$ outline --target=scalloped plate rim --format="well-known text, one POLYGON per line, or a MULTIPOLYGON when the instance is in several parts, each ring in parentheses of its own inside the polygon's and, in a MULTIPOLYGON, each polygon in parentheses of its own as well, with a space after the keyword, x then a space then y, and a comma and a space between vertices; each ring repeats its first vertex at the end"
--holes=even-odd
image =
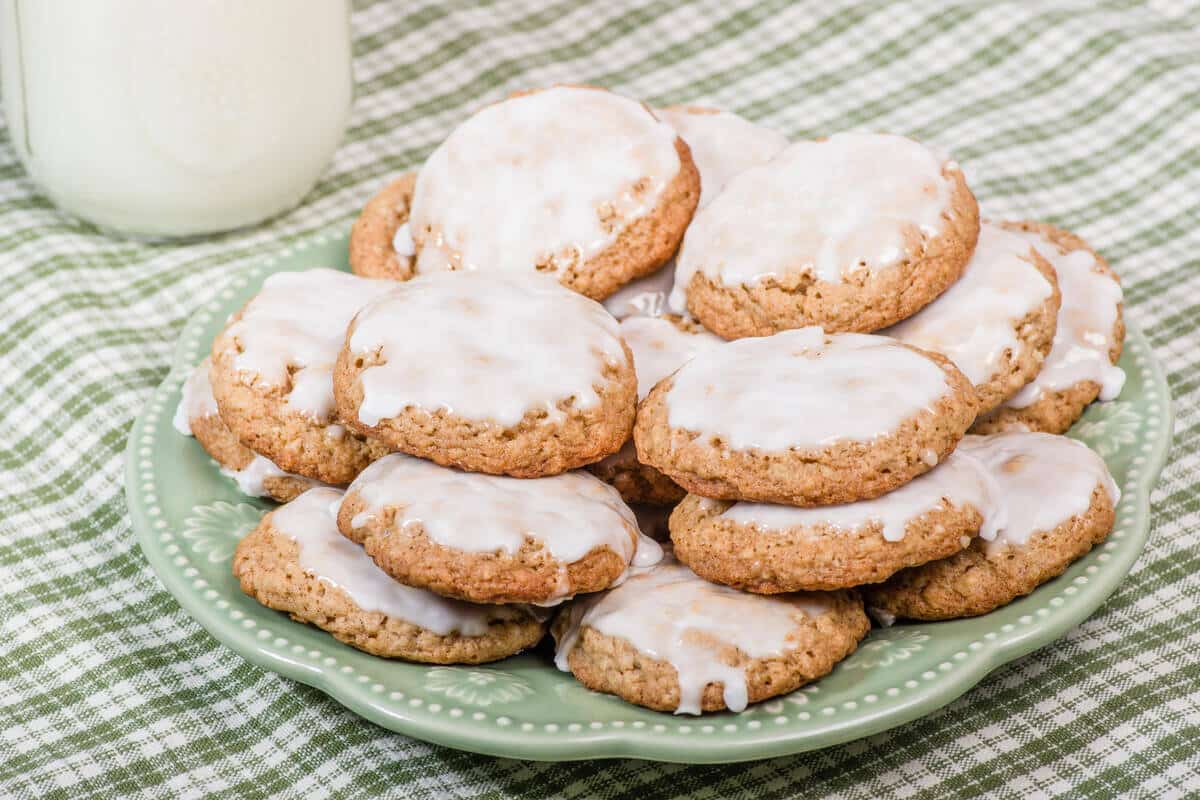
MULTIPOLYGON (((185 324, 173 350, 171 368, 131 427, 126 452, 126 498, 135 537, 153 570, 182 607, 222 644, 259 666, 319 689, 353 712, 385 728, 437 744, 493 756, 539 760, 574 760, 596 758, 634 758, 683 763, 733 763, 794 754, 847 742, 887 730, 929 714, 969 691, 993 670, 1054 641, 1092 615, 1113 592, 1144 550, 1149 535, 1150 493, 1168 457, 1173 429, 1173 414, 1169 389, 1162 368, 1139 329, 1130 323, 1127 340, 1145 348, 1151 384, 1160 390, 1162 412, 1155 430, 1155 446, 1137 477, 1131 542, 1118 550, 1087 593, 1095 602, 1076 601, 1039 624, 1017 629, 1015 634, 995 641, 957 666, 955 678, 929 684, 902 701, 874 711, 863 707, 854 716, 823 720, 810 729, 793 726, 781 729, 764 722, 752 732, 741 726, 737 741, 712 738, 706 746, 703 735, 660 735, 644 724, 567 733, 565 720, 556 730, 527 731, 492 724, 480 725, 468 717, 414 715, 389 706, 364 683, 352 681, 331 667, 301 663, 258 639, 258 635, 227 620, 198 595, 154 538, 154 520, 139 492, 138 443, 148 436, 152 405, 176 394, 187 359, 187 344, 205 324, 204 307, 220 306, 220 300, 211 300, 198 308, 185 324)), ((287 270, 289 261, 310 247, 344 244, 348 231, 339 227, 284 248, 279 255, 248 268, 240 279, 247 284, 272 272, 287 270)), ((694 729, 719 726, 722 718, 709 715, 689 719, 694 729)))

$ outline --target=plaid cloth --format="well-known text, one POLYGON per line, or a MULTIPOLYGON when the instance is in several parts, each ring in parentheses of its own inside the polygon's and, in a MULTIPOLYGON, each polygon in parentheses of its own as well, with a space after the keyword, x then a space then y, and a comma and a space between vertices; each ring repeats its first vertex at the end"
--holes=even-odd
POLYGON ((1200 453, 1200 5, 1184 0, 996 3, 672 2, 383 0, 358 3, 354 15, 357 97, 349 133, 332 166, 300 209, 254 231, 177 247, 118 241, 57 212, 24 175, 5 134, 0 141, 0 736, 0 795, 21 798, 373 795, 425 797, 584 796, 697 797, 1036 795, 1179 797, 1200 790, 1200 496, 1195 489, 1200 453), (492 759, 428 745, 367 724, 320 693, 250 665, 216 642, 186 615, 158 582, 132 539, 122 488, 122 450, 131 419, 162 378, 181 324, 229 275, 315 230, 348 220, 389 175, 417 164, 465 114, 511 89, 557 81, 598 83, 654 103, 703 102, 766 122, 799 139, 857 126, 902 132, 954 151, 989 216, 1045 219, 1079 232, 1105 253, 1125 280, 1128 316, 1146 332, 1168 369, 1178 415, 1175 452, 1155 494, 1150 547, 1110 602, 1061 642, 1001 669, 951 706, 905 727, 822 752, 728 767, 691 767, 630 761, 541 764, 492 759))

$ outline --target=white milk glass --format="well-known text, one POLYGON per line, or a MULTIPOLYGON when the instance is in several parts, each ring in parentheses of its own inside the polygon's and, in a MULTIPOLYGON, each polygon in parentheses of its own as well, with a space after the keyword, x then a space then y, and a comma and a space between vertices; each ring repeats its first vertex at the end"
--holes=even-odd
POLYGON ((124 233, 147 236, 188 236, 229 230, 258 222, 295 206, 313 186, 344 134, 353 95, 348 0, 0 0, 0 51, 5 107, 10 137, 29 175, 58 206, 91 222, 124 233))

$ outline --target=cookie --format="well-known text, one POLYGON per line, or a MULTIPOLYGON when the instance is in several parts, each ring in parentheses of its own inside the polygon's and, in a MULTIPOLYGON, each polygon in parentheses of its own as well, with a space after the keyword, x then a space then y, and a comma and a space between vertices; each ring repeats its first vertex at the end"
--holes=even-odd
POLYGON ((544 624, 526 609, 509 606, 469 604, 399 584, 380 570, 359 547, 339 534, 333 515, 343 493, 330 487, 310 490, 264 517, 258 526, 236 546, 232 571, 245 593, 267 607, 288 613, 292 618, 319 627, 350 646, 378 656, 438 664, 476 664, 502 659, 536 644, 544 635, 544 624))
POLYGON ((732 178, 748 169, 767 163, 790 144, 785 135, 750 121, 734 113, 698 106, 673 106, 655 110, 655 114, 662 120, 672 126, 688 145, 701 179, 701 190, 697 209, 703 208, 720 193, 732 178))
POLYGON ((752 592, 769 594, 806 590, 833 590, 882 581, 903 568, 950 556, 967 547, 976 536, 994 537, 994 485, 985 469, 971 456, 956 451, 935 468, 895 490, 875 499, 846 504, 805 508, 784 505, 721 501, 690 495, 673 511, 670 524, 676 556, 703 578, 752 592))
POLYGON ((191 373, 182 388, 182 397, 173 419, 175 429, 186 436, 194 436, 202 447, 217 463, 222 474, 234 480, 242 492, 253 497, 269 497, 281 502, 287 502, 302 493, 321 484, 311 479, 285 472, 268 459, 243 446, 220 418, 209 378, 210 358, 206 357, 191 373))
POLYGON ((659 470, 639 460, 634 442, 631 438, 619 451, 587 467, 588 471, 606 483, 617 489, 623 499, 628 503, 639 503, 660 506, 669 506, 678 503, 688 492, 659 470))
POLYGON ((901 571, 884 583, 864 588, 868 606, 886 616, 923 620, 938 620, 981 615, 1027 594, 1065 570, 1073 562, 1106 538, 1113 526, 1119 493, 1102 459, 1083 444, 1064 437, 1041 433, 1008 433, 985 437, 967 436, 959 448, 980 460, 989 469, 1000 493, 998 533, 990 542, 978 538, 968 549, 947 558, 901 571))
MULTIPOLYGON (((674 316, 661 317, 628 317, 620 323, 621 335, 633 354, 638 386, 638 400, 643 399, 658 381, 672 373, 699 352, 723 343, 722 339, 706 331, 699 325, 674 316)), ((674 504, 684 497, 685 491, 655 468, 638 460, 635 446, 630 438, 619 451, 590 466, 589 471, 617 488, 627 503, 674 504)))
POLYGON ((267 278, 260 292, 239 311, 213 342, 210 377, 220 416, 242 444, 269 459, 285 471, 332 484, 348 484, 368 463, 390 451, 385 445, 350 432, 335 418, 332 373, 349 322, 362 306, 396 286, 393 282, 370 280, 328 269, 314 269, 306 271, 277 273, 267 278))
POLYGON ((947 359, 883 337, 860 334, 826 334, 816 327, 730 342, 697 355, 674 374, 658 383, 639 407, 635 430, 638 458, 665 473, 690 492, 712 498, 754 500, 803 506, 855 502, 889 492, 932 468, 950 453, 975 417, 976 401, 969 382, 947 359))
POLYGON ((539 274, 439 273, 415 277, 363 308, 348 329, 333 380, 339 415, 352 429, 387 443, 391 448, 460 469, 528 478, 552 475, 591 463, 617 451, 630 434, 635 413, 636 381, 632 357, 620 337, 617 322, 598 304, 539 274))
POLYGON ((557 642, 556 664, 593 690, 614 694, 627 701, 656 710, 690 714, 727 709, 740 712, 750 704, 794 690, 829 673, 837 663, 852 653, 870 626, 858 595, 852 591, 765 596, 748 594, 704 581, 680 563, 667 558, 654 567, 635 571, 623 584, 605 593, 577 599, 558 615, 551 629, 557 642))
POLYGON ((408 223, 416 177, 416 172, 408 172, 393 180, 367 203, 352 228, 349 243, 349 262, 353 272, 361 277, 406 280, 413 275, 415 260, 415 246, 408 223))
POLYGON ((667 301, 674 283, 674 259, 652 273, 622 286, 603 301, 604 308, 615 318, 621 320, 635 316, 657 317, 667 313, 667 301))
POLYGON ((1112 400, 1121 392, 1126 375, 1117 365, 1122 349, 1124 334, 1121 284, 1105 260, 1079 237, 1050 225, 1028 221, 999 224, 1028 241, 1054 268, 1062 297, 1052 347, 1035 378, 998 408, 977 420, 971 432, 983 434, 1009 430, 1029 430, 1063 434, 1095 399, 1112 400))
MULTIPOLYGON (((571 472, 547 478, 524 480, 459 471, 396 453, 371 464, 349 488, 337 520, 343 535, 361 544, 379 567, 402 583, 471 602, 555 604, 578 593, 602 590, 621 578, 639 550, 638 522, 613 488, 584 472, 571 472)), ((652 560, 657 547, 650 541, 640 555, 652 560)))
POLYGON ((700 179, 687 146, 670 126, 660 121, 642 104, 598 88, 560 86, 513 95, 480 111, 456 128, 421 168, 413 195, 410 226, 417 252, 416 271, 473 270, 552 273, 563 285, 594 299, 604 299, 622 285, 658 269, 674 254, 694 211, 700 193, 700 179))
POLYGON ((672 308, 678 309, 685 297, 688 310, 710 329, 727 339, 768 335, 787 329, 821 324, 829 331, 871 332, 903 320, 931 302, 960 276, 975 246, 979 228, 977 204, 956 164, 914 141, 896 135, 844 133, 823 140, 793 143, 766 164, 737 173, 691 223, 679 254, 672 308))
POLYGON ((980 414, 988 412, 1011 397, 1036 376, 1052 346, 1061 297, 1053 267, 1031 245, 1027 238, 990 223, 983 223, 975 252, 961 279, 935 301, 914 316, 882 332, 903 342, 945 355, 971 380, 980 399, 980 414))
MULTIPOLYGON (((702 107, 678 106, 655 110, 656 116, 673 126, 687 143, 700 176, 701 188, 697 210, 718 194, 730 178, 746 169, 766 162, 789 144, 787 138, 781 134, 750 122, 735 114, 702 107)), ((668 298, 672 293, 675 277, 675 262, 673 258, 663 267, 651 274, 623 286, 604 301, 605 306, 618 320, 630 316, 658 316, 666 312, 668 298)), ((687 315, 686 304, 680 291, 672 311, 679 315, 687 315)))

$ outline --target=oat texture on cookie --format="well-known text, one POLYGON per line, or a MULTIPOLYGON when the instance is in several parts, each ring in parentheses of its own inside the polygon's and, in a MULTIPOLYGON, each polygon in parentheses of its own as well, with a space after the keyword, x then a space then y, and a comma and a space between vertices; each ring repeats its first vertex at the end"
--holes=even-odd
POLYGON ((241 491, 251 497, 268 497, 285 503, 310 488, 321 485, 318 481, 283 471, 273 462, 243 445, 221 419, 212 390, 209 376, 211 361, 207 356, 193 370, 183 384, 181 398, 173 419, 174 428, 182 434, 195 437, 204 450, 216 461, 222 474, 233 480, 241 491))
POLYGON ((1064 433, 1093 400, 1110 401, 1120 393, 1126 375, 1117 365, 1123 345, 1122 290, 1118 278, 1105 261, 1079 237, 1052 226, 1033 222, 1000 223, 1024 238, 1053 266, 1062 297, 1051 349, 1034 379, 991 413, 978 420, 972 432, 991 433, 1009 429, 1064 433))
POLYGON ((857 596, 852 593, 806 593, 766 597, 747 594, 703 580, 685 566, 668 557, 651 568, 636 570, 621 586, 603 594, 577 599, 562 612, 552 628, 557 643, 556 665, 571 672, 590 688, 618 695, 627 701, 659 710, 691 714, 723 709, 742 711, 749 704, 793 690, 828 673, 836 663, 850 654, 870 626, 857 596))
POLYGON ((912 317, 883 332, 915 346, 946 355, 970 379, 981 399, 981 414, 999 405, 1031 381, 1041 368, 1054 340, 1060 295, 1053 267, 1034 249, 1027 238, 987 222, 981 228, 979 243, 962 277, 938 299, 912 317))
POLYGON ((866 589, 868 604, 893 617, 933 620, 984 614, 1034 590, 1037 586, 1062 573, 1072 563, 1109 535, 1120 494, 1102 458, 1080 442, 1051 434, 1019 432, 965 437, 959 448, 984 464, 999 488, 1003 519, 991 540, 978 539, 968 548, 952 556, 900 571, 886 582, 866 589))
POLYGON ((356 431, 382 440, 395 449, 467 470, 539 478, 588 464, 618 450, 632 429, 637 385, 632 358, 620 335, 617 322, 598 304, 541 275, 475 272, 425 274, 400 285, 364 307, 349 328, 333 381, 340 415, 356 431))
POLYGON ((714 500, 692 495, 674 510, 670 525, 676 555, 704 578, 754 592, 771 593, 804 590, 830 590, 880 582, 901 569, 951 555, 967 547, 976 536, 990 541, 1004 524, 999 490, 987 469, 976 458, 960 450, 950 454, 941 464, 897 489, 874 499, 836 505, 802 508, 787 505, 714 500))
POLYGON ((726 338, 767 335, 786 329, 820 324, 830 331, 874 331, 911 315, 943 292, 960 275, 974 247, 978 231, 978 208, 957 164, 912 140, 896 135, 847 133, 816 141, 793 143, 765 164, 740 172, 698 213, 687 231, 679 256, 671 307, 678 312, 685 306, 708 327, 726 338))
POLYGON ((349 322, 361 307, 396 284, 389 281, 371 280, 328 269, 276 273, 267 278, 261 290, 237 313, 213 343, 210 379, 221 417, 242 443, 287 471, 332 484, 346 484, 368 463, 386 452, 386 447, 348 432, 335 417, 332 372, 349 322))
POLYGON ((975 416, 975 396, 966 379, 948 360, 882 337, 860 334, 827 334, 817 327, 731 342, 698 355, 652 390, 640 407, 634 434, 640 460, 655 466, 694 494, 725 499, 746 499, 801 505, 819 505, 867 499, 897 488, 935 465, 952 450, 975 416))
POLYGON ((373 463, 350 487, 337 520, 343 533, 363 546, 380 567, 398 580, 445 595, 480 602, 518 602, 555 604, 577 593, 602 590, 620 579, 638 555, 653 560, 658 549, 653 542, 640 538, 636 517, 613 488, 585 472, 576 471, 539 479, 522 479, 465 472, 396 453, 373 463))
POLYGON ((435 663, 477 663, 503 658, 536 643, 543 633, 543 624, 523 608, 499 605, 474 605, 400 584, 378 568, 360 547, 339 534, 334 515, 343 493, 330 487, 309 490, 265 517, 258 527, 238 545, 232 568, 244 591, 263 604, 328 631, 341 641, 376 655, 435 663))
POLYGON ((417 273, 445 270, 536 271, 551 273, 566 286, 601 300, 621 285, 657 269, 674 253, 699 199, 700 180, 686 144, 643 104, 597 88, 559 86, 517 94, 483 109, 458 126, 434 152, 419 171, 409 224, 417 252, 417 273))
POLYGON ((349 260, 352 272, 363 277, 405 280, 413 275, 415 264, 415 244, 412 238, 409 223, 412 197, 416 181, 416 173, 408 172, 391 181, 375 196, 366 205, 352 228, 349 245, 349 260))

